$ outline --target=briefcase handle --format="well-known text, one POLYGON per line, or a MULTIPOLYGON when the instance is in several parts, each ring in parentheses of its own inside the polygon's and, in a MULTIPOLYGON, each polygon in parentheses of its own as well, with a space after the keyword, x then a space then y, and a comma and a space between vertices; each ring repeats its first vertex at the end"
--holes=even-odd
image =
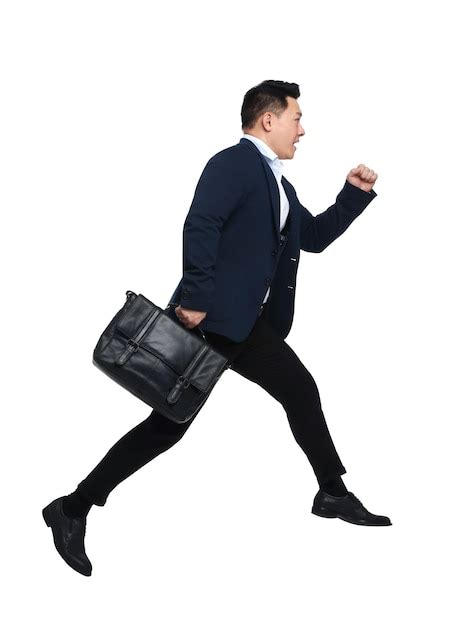
POLYGON ((198 324, 197 326, 196 326, 192 329, 187 329, 182 322, 175 313, 175 308, 180 305, 176 304, 171 304, 171 303, 166 307, 165 311, 171 310, 170 311, 174 317, 185 329, 186 330, 191 331, 195 331, 193 330, 199 331, 199 332, 206 343, 208 343, 207 339, 204 332, 203 331, 198 324))

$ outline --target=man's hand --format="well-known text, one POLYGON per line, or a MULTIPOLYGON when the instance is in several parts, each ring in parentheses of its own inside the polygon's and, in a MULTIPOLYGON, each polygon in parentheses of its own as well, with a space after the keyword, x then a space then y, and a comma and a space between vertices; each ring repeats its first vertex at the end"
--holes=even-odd
POLYGON ((347 176, 347 181, 357 187, 369 193, 379 175, 367 167, 363 164, 359 164, 357 167, 352 169, 347 176))
POLYGON ((191 329, 197 326, 206 316, 208 312, 202 312, 189 309, 182 307, 179 305, 175 308, 175 312, 177 316, 187 329, 191 329))

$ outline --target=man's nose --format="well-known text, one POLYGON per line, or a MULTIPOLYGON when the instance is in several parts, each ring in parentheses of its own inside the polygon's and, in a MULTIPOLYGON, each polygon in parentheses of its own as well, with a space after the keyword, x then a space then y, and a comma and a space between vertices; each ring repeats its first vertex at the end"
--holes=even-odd
POLYGON ((306 133, 305 132, 302 126, 301 125, 300 123, 299 125, 299 129, 298 133, 301 137, 302 136, 306 133))

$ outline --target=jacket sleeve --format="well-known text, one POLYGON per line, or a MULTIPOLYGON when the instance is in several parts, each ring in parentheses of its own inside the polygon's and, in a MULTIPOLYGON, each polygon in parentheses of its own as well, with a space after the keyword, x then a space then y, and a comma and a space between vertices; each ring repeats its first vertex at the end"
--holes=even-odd
POLYGON ((375 191, 366 192, 346 181, 343 188, 336 198, 336 202, 322 213, 314 216, 300 203, 301 213, 300 240, 300 248, 305 251, 312 252, 321 252, 336 239, 343 234, 356 217, 362 213, 366 207, 377 195, 375 191))
POLYGON ((242 202, 246 192, 246 187, 243 175, 230 159, 219 158, 215 155, 207 162, 196 187, 193 200, 184 223, 183 234, 183 274, 180 306, 200 311, 207 311, 213 299, 216 262, 221 233, 226 221, 242 202))

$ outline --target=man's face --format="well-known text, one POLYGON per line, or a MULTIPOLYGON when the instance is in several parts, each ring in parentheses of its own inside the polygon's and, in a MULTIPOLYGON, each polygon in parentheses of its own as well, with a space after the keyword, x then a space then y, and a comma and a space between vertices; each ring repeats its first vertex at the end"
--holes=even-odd
POLYGON ((273 113, 263 115, 262 122, 266 130, 266 142, 274 151, 280 159, 291 159, 294 157, 296 150, 295 144, 305 133, 300 120, 302 113, 296 99, 288 96, 286 98, 288 105, 285 111, 278 117, 273 113))

